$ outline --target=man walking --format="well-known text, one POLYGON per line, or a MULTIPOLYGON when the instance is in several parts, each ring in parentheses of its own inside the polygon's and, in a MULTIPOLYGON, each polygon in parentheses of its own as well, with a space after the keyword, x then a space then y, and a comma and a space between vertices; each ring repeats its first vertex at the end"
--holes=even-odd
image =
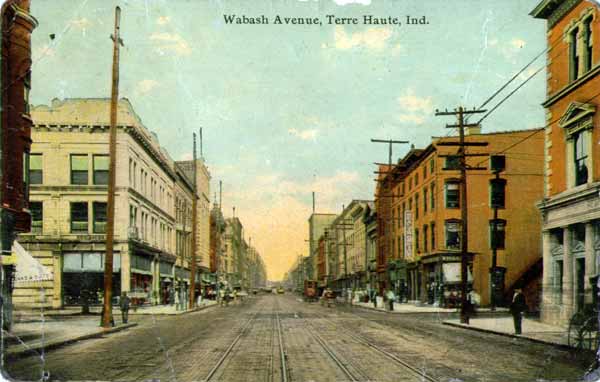
POLYGON ((128 315, 130 304, 130 300, 126 292, 123 292, 120 301, 120 306, 122 317, 122 323, 125 324, 128 322, 128 315))
POLYGON ((522 332, 522 322, 523 314, 528 308, 526 302, 525 296, 523 294, 521 289, 517 288, 515 291, 512 301, 510 305, 510 311, 513 317, 515 330, 515 334, 520 335, 522 332))

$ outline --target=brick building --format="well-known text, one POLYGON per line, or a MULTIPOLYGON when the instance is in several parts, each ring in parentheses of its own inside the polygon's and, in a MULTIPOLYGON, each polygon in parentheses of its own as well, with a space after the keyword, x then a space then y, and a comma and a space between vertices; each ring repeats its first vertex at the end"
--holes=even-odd
POLYGON ((542 320, 556 324, 567 324, 571 316, 586 305, 592 302, 592 286, 589 278, 597 275, 600 249, 600 155, 598 150, 600 115, 597 111, 600 100, 600 64, 600 34, 599 5, 597 1, 579 0, 558 1, 544 0, 530 13, 533 17, 547 20, 547 44, 549 48, 547 63, 547 97, 543 105, 546 109, 545 150, 545 168, 544 199, 539 205, 543 220, 544 288, 543 297, 542 320))
MULTIPOLYGON (((543 179, 543 137, 539 130, 530 130, 482 134, 476 129, 471 129, 465 137, 467 142, 489 142, 488 146, 472 148, 467 152, 481 154, 486 156, 467 158, 468 165, 487 169, 469 171, 467 179, 468 195, 469 240, 468 247, 470 255, 469 264, 470 284, 481 297, 482 306, 490 302, 490 275, 492 242, 496 241, 498 249, 498 265, 506 268, 505 291, 517 285, 526 287, 534 301, 541 272, 541 256, 540 241, 530 239, 538 236, 541 223, 534 204, 541 198, 543 179), (505 159, 506 167, 500 174, 500 179, 496 180, 489 165, 489 156, 496 153, 505 159), (498 220, 493 219, 494 206, 498 206, 498 220), (498 227, 497 235, 493 235, 493 223, 498 227)), ((389 211, 377 210, 389 217, 385 236, 377 239, 388 242, 388 255, 387 278, 389 287, 408 300, 417 300, 428 303, 441 302, 449 304, 458 299, 460 276, 460 231, 461 223, 459 185, 459 170, 454 156, 457 149, 438 145, 444 141, 456 141, 456 137, 436 138, 424 149, 411 149, 386 176, 394 186, 388 191, 394 197, 388 198, 389 211)))

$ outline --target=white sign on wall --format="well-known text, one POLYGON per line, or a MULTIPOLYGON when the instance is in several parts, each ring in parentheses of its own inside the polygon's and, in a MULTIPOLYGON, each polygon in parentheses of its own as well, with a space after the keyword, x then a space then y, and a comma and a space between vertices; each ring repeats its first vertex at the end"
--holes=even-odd
POLYGON ((413 227, 412 210, 406 210, 404 216, 404 249, 405 259, 409 260, 413 260, 413 227))

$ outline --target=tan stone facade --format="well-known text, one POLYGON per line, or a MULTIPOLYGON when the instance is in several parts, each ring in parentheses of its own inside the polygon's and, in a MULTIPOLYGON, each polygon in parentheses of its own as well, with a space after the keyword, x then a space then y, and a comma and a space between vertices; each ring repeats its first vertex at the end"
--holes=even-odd
MULTIPOLYGON (((39 106, 32 109, 33 126, 32 165, 29 171, 33 181, 30 195, 34 229, 30 234, 21 235, 19 240, 27 250, 53 271, 54 281, 44 283, 44 293, 26 285, 15 291, 15 305, 26 307, 43 306, 57 308, 65 305, 81 303, 82 290, 90 293, 92 302, 97 302, 100 295, 105 245, 106 200, 107 196, 109 99, 68 99, 63 101, 54 100, 51 106, 39 106)), ((188 261, 190 251, 192 190, 190 181, 161 147, 156 137, 145 128, 127 100, 121 99, 118 108, 115 227, 114 296, 126 290, 136 302, 163 303, 168 299, 169 289, 174 286, 187 293, 190 278, 188 261)))

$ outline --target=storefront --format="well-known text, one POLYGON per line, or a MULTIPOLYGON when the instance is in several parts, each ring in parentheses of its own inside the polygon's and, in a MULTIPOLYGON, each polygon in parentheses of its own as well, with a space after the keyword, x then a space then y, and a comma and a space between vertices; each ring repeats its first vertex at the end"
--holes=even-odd
POLYGON ((132 304, 137 304, 152 303, 152 284, 153 280, 152 267, 152 258, 142 254, 132 254, 130 261, 131 272, 130 277, 130 289, 129 296, 132 300, 132 304))
POLYGON ((408 300, 407 273, 407 266, 405 260, 391 260, 388 264, 388 278, 390 282, 389 286, 392 290, 397 298, 397 301, 404 302, 408 300))
POLYGON ((173 297, 173 270, 174 264, 170 262, 164 260, 160 260, 159 267, 159 277, 160 281, 159 290, 159 304, 169 304, 174 303, 173 297))
MULTIPOLYGON (((92 252, 68 252, 63 254, 62 282, 64 305, 82 305, 86 299, 88 304, 98 304, 102 303, 104 287, 104 253, 92 252)), ((113 259, 113 302, 116 302, 121 292, 120 272, 121 268, 120 254, 115 253, 113 259)))

